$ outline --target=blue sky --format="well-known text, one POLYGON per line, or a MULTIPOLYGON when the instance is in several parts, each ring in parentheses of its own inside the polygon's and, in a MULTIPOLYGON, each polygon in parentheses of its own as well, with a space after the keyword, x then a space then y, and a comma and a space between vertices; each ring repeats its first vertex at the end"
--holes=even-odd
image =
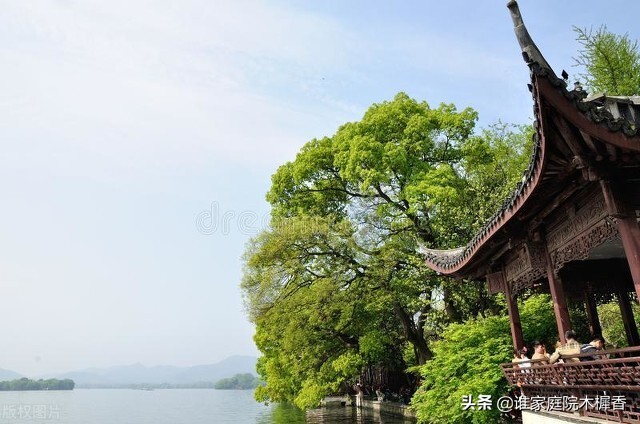
MULTIPOLYGON (((269 216, 264 196, 272 173, 311 138, 333 134, 341 123, 359 119, 370 104, 391 99, 399 90, 427 103, 453 102, 460 108, 471 106, 480 113, 480 127, 500 120, 513 123, 530 123, 532 105, 526 86, 529 73, 521 58, 505 1, 448 2, 316 1, 149 1, 3 0, 0 18, 0 195, 0 290, 2 294, 0 367, 32 375, 87 367, 135 363, 192 365, 215 362, 233 354, 257 354, 252 341, 253 329, 244 316, 239 288, 243 246, 269 216)), ((519 3, 531 35, 556 71, 575 72, 572 58, 578 48, 571 26, 607 25, 612 31, 640 38, 637 25, 640 2, 562 2, 523 0, 519 3)))

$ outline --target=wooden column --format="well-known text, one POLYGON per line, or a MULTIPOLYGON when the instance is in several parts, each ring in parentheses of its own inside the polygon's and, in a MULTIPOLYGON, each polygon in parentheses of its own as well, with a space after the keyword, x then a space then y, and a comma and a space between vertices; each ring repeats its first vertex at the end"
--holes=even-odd
POLYGON ((524 347, 524 342, 520 317, 516 297, 512 292, 510 287, 505 277, 504 270, 492 273, 486 275, 489 293, 494 294, 500 292, 504 293, 506 299, 513 345, 516 350, 524 347))
POLYGON ((629 346, 636 346, 640 345, 640 337, 638 333, 638 329, 634 319, 632 308, 627 293, 624 289, 618 289, 617 293, 618 301, 621 313, 627 339, 629 346))
POLYGON ((638 297, 640 301, 640 229, 636 221, 635 217, 617 218, 617 224, 625 252, 626 257, 628 261, 636 293, 638 297))
POLYGON ((597 310, 595 299, 593 294, 588 291, 585 291, 584 294, 585 307, 587 316, 589 323, 589 329, 592 336, 598 335, 602 335, 602 331, 597 310))
POLYGON ((508 283, 504 278, 504 274, 502 273, 504 293, 506 298, 509 317, 511 333, 514 347, 516 350, 524 347, 524 341, 522 331, 521 321, 516 296, 511 291, 510 285, 508 283))
POLYGON ((554 270, 554 266, 547 248, 545 244, 544 249, 544 253, 546 264, 547 277, 548 281, 554 309, 560 341, 564 344, 566 343, 565 334, 566 331, 571 329, 571 325, 566 301, 561 280, 554 270))
POLYGON ((640 227, 635 216, 635 211, 630 210, 625 202, 624 193, 610 182, 602 179, 600 182, 609 214, 616 218, 617 228, 621 238, 625 253, 630 269, 636 293, 640 302, 640 227))

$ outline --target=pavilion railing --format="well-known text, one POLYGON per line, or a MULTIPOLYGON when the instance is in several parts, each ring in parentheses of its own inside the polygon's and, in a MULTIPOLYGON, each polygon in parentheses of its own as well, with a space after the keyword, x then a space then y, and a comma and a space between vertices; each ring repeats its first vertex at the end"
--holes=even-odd
POLYGON ((502 369, 506 378, 511 385, 520 387, 524 399, 530 402, 536 400, 536 411, 568 411, 587 416, 627 423, 640 423, 640 347, 629 348, 570 355, 562 355, 562 363, 548 364, 547 360, 540 360, 501 364, 502 369), (600 359, 591 360, 579 359, 596 357, 600 359))

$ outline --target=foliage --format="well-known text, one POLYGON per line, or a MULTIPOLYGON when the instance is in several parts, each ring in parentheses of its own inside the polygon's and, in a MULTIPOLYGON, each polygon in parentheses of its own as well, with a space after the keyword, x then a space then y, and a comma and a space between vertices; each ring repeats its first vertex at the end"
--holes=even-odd
MULTIPOLYGON (((530 161, 533 148, 533 127, 529 125, 510 125, 499 122, 482 131, 481 135, 470 138, 463 147, 463 153, 462 166, 465 178, 465 188, 459 192, 462 197, 457 204, 467 206, 456 208, 473 220, 467 226, 469 232, 467 239, 474 235, 502 205, 504 201, 510 197, 517 184, 521 182, 523 173, 530 161)), ((447 232, 443 227, 442 232, 447 232)))
POLYGON ((507 388, 499 364, 508 360, 511 356, 511 344, 508 318, 504 316, 491 316, 459 324, 453 323, 445 330, 442 340, 433 344, 434 358, 422 367, 423 384, 411 401, 421 422, 441 423, 460 422, 492 422, 496 417, 495 411, 463 411, 461 407, 462 396, 472 394, 475 400, 479 394, 492 395, 493 400, 503 395, 507 388))
POLYGON ((577 339, 580 343, 585 343, 589 341, 591 336, 584 301, 582 300, 571 299, 567 301, 568 305, 568 309, 572 330, 576 331, 577 339))
MULTIPOLYGON (((602 329, 602 335, 606 342, 607 349, 628 347, 628 343, 622 319, 619 305, 617 301, 614 301, 606 303, 597 306, 598 314, 602 329)), ((632 308, 636 322, 640 322, 640 306, 637 301, 631 302, 632 308)))
MULTIPOLYGON (((295 260, 310 240, 323 240, 326 247, 345 254, 349 247, 343 244, 351 230, 346 226, 332 225, 322 219, 301 219, 287 229, 263 234, 255 247, 259 247, 259 254, 253 254, 250 261, 257 273, 256 277, 264 284, 274 270, 286 272, 290 280, 290 286, 281 291, 277 300, 267 305, 252 301, 256 328, 255 343, 263 353, 258 362, 258 372, 265 379, 266 387, 257 388, 256 397, 262 401, 293 401, 301 408, 315 406, 328 393, 335 392, 342 382, 357 376, 365 362, 392 362, 400 355, 392 343, 399 337, 387 297, 376 298, 373 293, 362 290, 357 286, 349 287, 349 276, 330 272, 332 266, 337 266, 339 255, 332 261, 332 255, 321 255, 322 260, 314 262, 315 269, 305 271, 298 268, 300 262, 295 260), (267 252, 275 253, 280 261, 278 268, 267 252), (312 276, 308 271, 314 274, 313 285, 302 281, 312 276), (287 252, 296 253, 295 257, 287 258, 287 252), (327 276, 320 278, 320 272, 326 272, 327 276)), ((252 285, 254 291, 247 294, 263 301, 268 300, 264 286, 252 285)))
POLYGON ((244 390, 255 389, 261 383, 260 379, 256 377, 250 373, 246 373, 242 374, 237 374, 232 377, 219 380, 215 383, 214 387, 215 389, 230 390, 244 390))
POLYGON ((280 403, 270 408, 268 418, 260 421, 261 422, 275 424, 304 424, 307 422, 305 412, 291 404, 285 403, 280 403))
POLYGON ((526 160, 514 164, 509 162, 528 153, 526 129, 498 125, 474 137, 476 114, 471 108, 459 111, 452 105, 441 104, 437 109, 400 93, 391 101, 373 105, 359 122, 346 123, 331 137, 312 140, 304 146, 293 161, 282 165, 272 177, 272 185, 267 197, 272 206, 272 224, 249 243, 244 258, 243 294, 248 314, 256 326, 255 342, 263 354, 257 368, 266 385, 255 390, 259 401, 293 401, 300 407, 315 406, 326 394, 345 389, 346 382, 354 382, 363 367, 383 364, 386 369, 404 370, 408 364, 422 364, 432 356, 430 342, 439 339, 446 324, 497 311, 502 307, 486 293, 485 285, 455 282, 438 276, 426 266, 420 247, 453 247, 466 243, 479 225, 495 211, 481 209, 483 199, 496 206, 521 176, 526 160))
MULTIPOLYGON (((472 423, 493 423, 499 419, 499 412, 494 408, 486 411, 470 410, 463 411, 461 407, 462 396, 471 395, 477 400, 479 394, 490 395, 493 401, 506 394, 508 388, 499 365, 510 360, 512 356, 512 341, 510 335, 508 316, 502 315, 469 320, 461 324, 456 323, 450 324, 444 332, 442 340, 433 344, 434 358, 422 367, 421 371, 424 379, 422 386, 411 400, 420 422, 433 423, 467 422, 472 423)), ((521 304, 520 308, 525 340, 530 341, 534 339, 547 340, 556 337, 555 319, 548 295, 533 295, 521 304)))
POLYGON ((522 322, 523 336, 526 345, 533 349, 532 343, 537 340, 544 342, 548 350, 552 352, 558 338, 558 334, 557 325, 550 295, 546 294, 536 294, 529 297, 521 303, 518 304, 522 322))
POLYGON ((0 391, 14 391, 37 390, 73 390, 75 384, 73 380, 67 379, 60 380, 58 379, 52 379, 42 380, 44 379, 35 380, 23 378, 7 381, 0 381, 0 391))
POLYGON ((590 92, 604 92, 611 95, 623 95, 627 96, 640 94, 640 53, 637 40, 631 40, 627 34, 622 35, 611 34, 604 25, 596 30, 574 27, 578 42, 583 46, 575 60, 578 65, 583 65, 587 73, 580 76, 585 79, 587 87, 590 92))

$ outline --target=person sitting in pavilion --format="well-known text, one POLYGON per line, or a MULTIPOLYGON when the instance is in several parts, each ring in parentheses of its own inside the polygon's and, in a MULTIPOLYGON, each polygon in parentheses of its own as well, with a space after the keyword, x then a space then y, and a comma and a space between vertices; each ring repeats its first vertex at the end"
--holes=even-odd
MULTIPOLYGON (((581 345, 576 339, 576 335, 575 331, 571 330, 567 330, 565 333, 565 337, 566 343, 560 347, 551 355, 549 359, 549 363, 552 364, 558 361, 562 357, 568 355, 572 355, 581 353, 580 351, 581 345)), ((580 359, 576 358, 563 358, 564 361, 576 362, 580 359)))
POLYGON ((512 363, 517 364, 518 367, 523 368, 527 368, 531 366, 530 360, 526 355, 527 350, 526 347, 522 347, 524 348, 518 349, 513 351, 514 355, 514 358, 512 359, 512 363))
MULTIPOLYGON (((591 342, 587 344, 582 345, 580 349, 580 353, 587 353, 600 351, 604 349, 605 342, 602 336, 594 336, 591 342)), ((587 356, 579 358, 582 361, 588 361, 602 359, 602 355, 594 355, 592 356, 587 356)))
POLYGON ((533 342, 534 352, 531 359, 533 361, 538 361, 537 364, 545 364, 549 362, 549 354, 547 354, 545 344, 542 342, 537 340, 533 342))

